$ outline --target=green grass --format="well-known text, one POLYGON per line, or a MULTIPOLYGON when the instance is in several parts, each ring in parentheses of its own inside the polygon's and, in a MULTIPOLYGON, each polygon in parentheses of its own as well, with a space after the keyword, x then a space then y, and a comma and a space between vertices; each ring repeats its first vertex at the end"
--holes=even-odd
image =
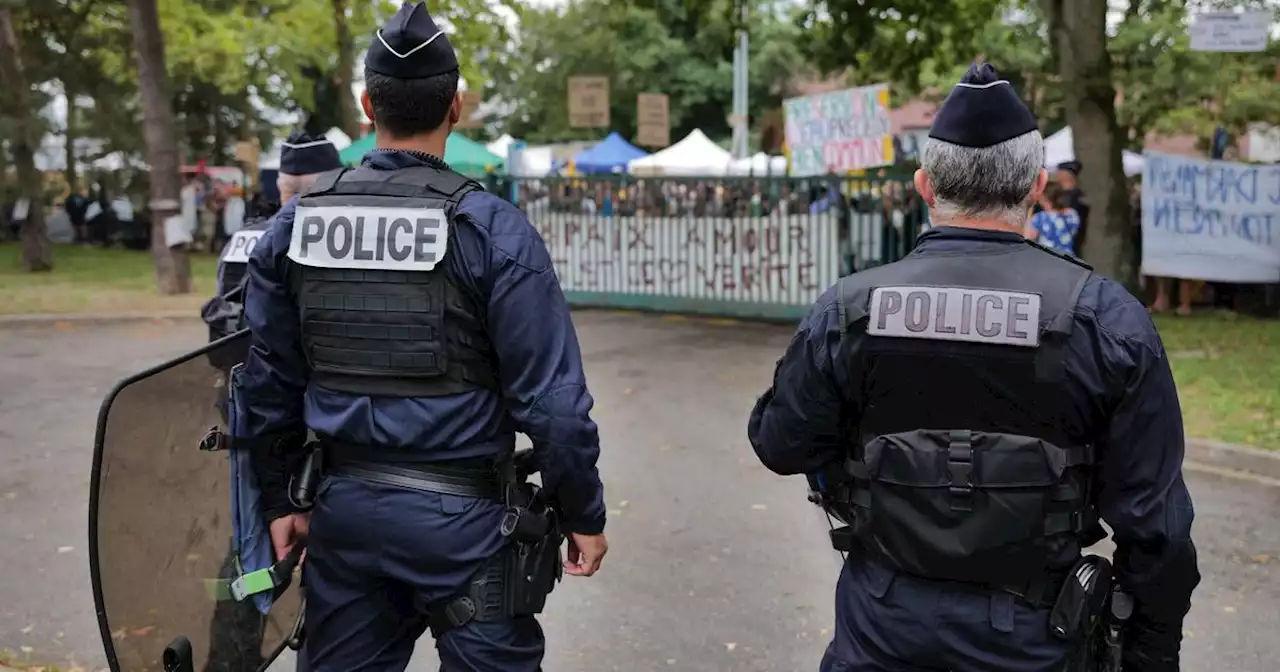
POLYGON ((1188 317, 1158 316, 1156 321, 1173 369, 1188 435, 1280 450, 1280 320, 1260 320, 1223 312, 1202 312, 1188 317))
POLYGON ((158 294, 152 258, 149 252, 114 249, 107 250, 69 245, 56 245, 53 254, 53 271, 43 273, 30 273, 22 271, 18 244, 0 244, 0 315, 27 314, 141 312, 196 310, 213 290, 216 274, 216 256, 208 254, 192 254, 193 293, 180 296, 162 296, 158 294))

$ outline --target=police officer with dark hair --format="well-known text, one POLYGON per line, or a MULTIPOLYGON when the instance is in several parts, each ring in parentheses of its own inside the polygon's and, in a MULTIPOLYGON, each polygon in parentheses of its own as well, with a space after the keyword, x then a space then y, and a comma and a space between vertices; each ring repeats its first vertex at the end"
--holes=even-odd
POLYGON ((823 671, 951 670, 1052 672, 1078 662, 1114 584, 1125 592, 1111 599, 1121 617, 1124 603, 1135 605, 1123 633, 1123 670, 1178 670, 1182 622, 1199 577, 1190 531, 1194 509, 1181 472, 1184 441, 1178 398, 1162 342, 1142 304, 1116 283, 1076 260, 1027 242, 1020 234, 1032 204, 1048 182, 1038 124, 1008 82, 984 65, 971 68, 937 113, 914 180, 936 223, 904 260, 843 278, 817 301, 778 363, 772 386, 758 401, 749 420, 748 436, 760 460, 775 473, 809 475, 813 497, 846 525, 832 531, 832 545, 848 554, 837 588, 835 635, 820 665, 823 671), (1114 531, 1114 565, 1080 551, 1105 537, 1102 520, 1114 531))
POLYGON ((603 487, 597 472, 598 434, 570 313, 543 241, 519 209, 450 169, 441 157, 460 114, 458 61, 448 39, 421 5, 406 5, 375 35, 365 63, 366 88, 361 103, 378 130, 378 146, 355 168, 322 174, 302 197, 285 205, 250 257, 245 312, 253 336, 250 357, 233 384, 233 444, 251 451, 277 557, 283 557, 305 537, 306 657, 315 671, 404 670, 419 636, 431 628, 444 670, 538 671, 544 650, 544 637, 535 617, 560 570, 558 528, 570 538, 563 570, 582 577, 596 573, 605 553, 603 487), (289 494, 298 453, 296 444, 278 441, 306 425, 323 445, 323 476, 309 520, 289 494), (516 430, 529 435, 544 497, 555 508, 535 510, 510 477, 516 430))

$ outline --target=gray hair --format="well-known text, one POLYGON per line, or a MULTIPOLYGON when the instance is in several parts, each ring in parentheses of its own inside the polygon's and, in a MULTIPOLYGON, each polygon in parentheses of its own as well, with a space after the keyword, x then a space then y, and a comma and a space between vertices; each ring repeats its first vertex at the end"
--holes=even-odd
POLYGON ((1044 141, 1039 131, 1035 130, 989 147, 966 147, 930 138, 925 141, 921 157, 921 166, 932 186, 935 198, 933 213, 934 221, 943 222, 959 219, 994 219, 1018 228, 1025 224, 1030 204, 1030 195, 1044 162, 1044 141))
POLYGON ((277 178, 277 188, 281 195, 281 203, 288 201, 287 194, 291 197, 301 194, 309 188, 321 173, 298 175, 283 173, 278 173, 277 178))

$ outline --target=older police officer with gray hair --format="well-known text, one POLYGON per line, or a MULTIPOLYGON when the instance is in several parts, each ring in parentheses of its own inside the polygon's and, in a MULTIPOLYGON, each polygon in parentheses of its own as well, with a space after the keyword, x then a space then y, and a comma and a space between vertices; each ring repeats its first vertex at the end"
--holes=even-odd
POLYGON ((1144 307, 1115 281, 1093 274, 1087 265, 1028 242, 1020 234, 1030 209, 1046 183, 1042 139, 1035 120, 1009 84, 986 64, 972 67, 937 113, 914 180, 936 223, 904 260, 841 279, 818 300, 777 365, 772 387, 756 402, 747 430, 760 461, 778 474, 808 474, 816 500, 846 525, 832 531, 832 545, 848 554, 837 588, 835 633, 820 666, 824 672, 921 670, 1042 672, 1089 668, 1082 650, 1113 583, 1125 592, 1112 602, 1133 606, 1123 636, 1123 670, 1178 670, 1181 625, 1199 576, 1190 532, 1194 509, 1181 472, 1184 438, 1178 398, 1163 345, 1144 307), (1080 551, 1105 537, 1102 520, 1114 531, 1114 566, 1080 551))
POLYGON ((293 557, 306 538, 306 659, 316 672, 405 670, 420 635, 431 630, 444 671, 535 672, 543 659, 544 635, 535 617, 562 571, 583 577, 595 574, 605 554, 603 487, 596 469, 600 443, 575 331, 545 243, 517 208, 451 169, 441 157, 461 111, 458 61, 448 38, 421 4, 406 4, 375 35, 366 57, 364 110, 377 126, 377 146, 354 168, 325 173, 281 211, 250 257, 245 312, 252 334, 251 353, 232 386, 234 448, 251 451, 276 557, 293 557), (313 431, 322 445, 324 470, 309 518, 290 488, 299 451, 288 439, 304 428, 313 431), (517 430, 530 437, 544 497, 534 497, 513 456, 517 430), (558 552, 565 535, 570 543, 562 565, 558 552))

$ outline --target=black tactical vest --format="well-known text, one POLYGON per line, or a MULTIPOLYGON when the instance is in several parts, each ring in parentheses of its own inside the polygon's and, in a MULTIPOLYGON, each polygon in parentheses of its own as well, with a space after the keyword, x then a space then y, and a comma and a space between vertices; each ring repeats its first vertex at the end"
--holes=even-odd
POLYGON ((268 228, 269 218, 254 218, 246 220, 241 229, 234 234, 224 247, 220 256, 219 263, 223 268, 218 288, 218 295, 225 295, 240 285, 244 278, 247 270, 247 259, 261 234, 268 228))
POLYGON ((290 248, 290 279, 300 313, 302 344, 312 371, 310 380, 327 389, 359 395, 403 397, 442 396, 475 389, 496 390, 495 356, 485 330, 485 300, 458 278, 449 255, 459 253, 453 241, 456 209, 466 194, 482 188, 475 182, 448 170, 424 166, 388 171, 361 167, 324 173, 298 202, 290 248), (312 244, 316 254, 363 260, 360 268, 307 264, 301 255, 304 244, 312 244), (408 261, 438 264, 429 270, 398 270, 408 261), (447 233, 445 247, 435 250, 439 235, 447 233))
POLYGON ((843 278, 838 286, 844 328, 864 332, 865 368, 857 372, 864 407, 849 415, 856 419, 841 496, 852 535, 864 551, 905 572, 932 579, 952 580, 1020 590, 1045 582, 1053 558, 1075 554, 1098 539, 1092 448, 1086 428, 1064 426, 1068 401, 1062 367, 1065 342, 1072 329, 1074 308, 1092 269, 1031 243, 1006 245, 989 254, 916 252, 902 261, 843 278))

